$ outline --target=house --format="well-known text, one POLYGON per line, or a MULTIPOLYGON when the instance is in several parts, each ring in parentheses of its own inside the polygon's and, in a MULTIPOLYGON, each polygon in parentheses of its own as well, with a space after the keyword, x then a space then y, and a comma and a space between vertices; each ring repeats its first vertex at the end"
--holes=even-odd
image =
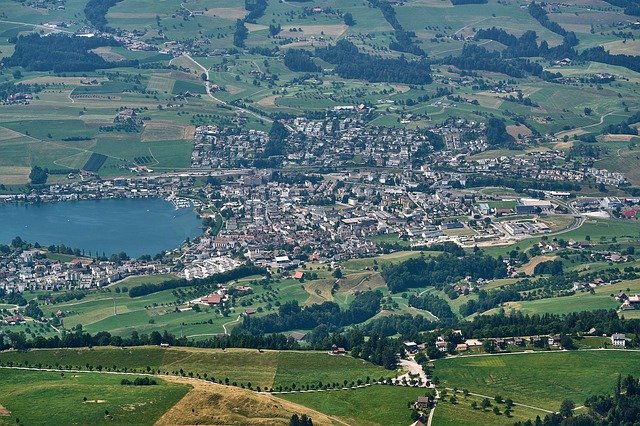
POLYGON ((466 343, 459 343, 461 344, 457 344, 455 350, 458 352, 463 352, 467 351, 469 347, 468 346, 466 343))
POLYGON ((294 279, 298 280, 302 280, 304 277, 304 272, 302 271, 296 271, 293 276, 294 279))
POLYGON ((304 341, 306 337, 306 333, 298 332, 291 332, 289 336, 297 342, 299 342, 304 341))
POLYGON ((345 348, 341 347, 337 347, 334 343, 334 345, 332 345, 331 353, 335 355, 346 355, 346 351, 345 348))
POLYGON ((6 324, 11 325, 15 325, 22 324, 26 321, 25 320, 23 316, 19 314, 18 314, 11 316, 6 316, 4 320, 6 324))
POLYGON ((417 409, 425 409, 429 407, 430 403, 430 401, 428 397, 424 396, 419 396, 415 402, 413 406, 417 409))
POLYGON ((255 315, 254 314, 256 313, 256 309, 250 308, 249 308, 245 310, 245 316, 255 315))
POLYGON ((553 336, 549 336, 547 341, 548 345, 552 346, 554 345, 559 346, 560 344, 561 339, 559 335, 551 335, 553 336))
POLYGON ((447 342, 441 337, 439 337, 437 341, 435 343, 436 348, 441 352, 446 352, 447 350, 448 342, 447 342))
POLYGON ((418 352, 418 346, 415 342, 409 341, 405 341, 403 344, 406 352, 410 354, 412 354, 418 352))
POLYGON ((201 303, 209 305, 218 305, 222 303, 222 300, 223 296, 218 294, 213 294, 201 298, 200 301, 201 303))
POLYGON ((611 335, 611 340, 614 347, 621 348, 625 348, 627 340, 625 334, 620 333, 616 333, 611 335))

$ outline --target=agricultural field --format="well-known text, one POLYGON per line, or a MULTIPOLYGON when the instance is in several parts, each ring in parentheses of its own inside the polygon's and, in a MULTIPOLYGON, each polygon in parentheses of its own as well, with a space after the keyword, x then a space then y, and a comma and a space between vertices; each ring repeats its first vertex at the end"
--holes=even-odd
POLYGON ((4 369, 0 375, 0 406, 10 413, 8 416, 0 416, 0 425, 18 424, 98 424, 102 423, 151 425, 186 395, 191 386, 185 384, 168 382, 157 378, 158 385, 152 386, 125 386, 120 383, 123 378, 133 379, 133 376, 86 373, 68 373, 12 370, 4 369))
POLYGON ((408 403, 413 403, 420 396, 434 392, 426 389, 378 385, 368 387, 343 391, 333 391, 318 393, 299 393, 278 395, 284 399, 294 402, 339 419, 349 424, 367 425, 381 425, 398 426, 410 424, 411 420, 410 415, 412 411, 407 408, 408 403))
POLYGON ((509 415, 504 414, 505 405, 496 403, 492 401, 492 406, 498 406, 500 413, 495 415, 492 408, 484 410, 480 408, 481 401, 485 398, 474 395, 463 396, 462 391, 458 391, 455 395, 457 402, 452 404, 450 398, 455 394, 451 390, 438 404, 435 410, 433 418, 433 424, 437 425, 454 426, 468 425, 470 424, 482 426, 505 425, 512 425, 518 421, 534 420, 538 415, 542 418, 546 415, 546 411, 517 406, 513 407, 509 415), (470 406, 474 401, 478 408, 475 409, 470 406))
MULTIPOLYGON (((640 292, 640 283, 637 279, 632 281, 627 281, 599 287, 594 289, 594 293, 584 292, 580 292, 574 295, 529 301, 508 302, 503 305, 504 310, 514 310, 529 314, 542 314, 546 313, 555 314, 564 314, 579 311, 585 311, 603 309, 618 309, 621 304, 612 297, 616 295, 620 292, 625 292, 633 294, 640 292)), ((495 313, 496 310, 486 311, 486 314, 495 313)), ((627 313, 622 312, 620 313, 626 317, 627 313)))
POLYGON ((371 380, 394 377, 396 373, 352 357, 331 355, 325 352, 303 351, 280 351, 249 349, 231 349, 162 348, 149 346, 126 348, 98 347, 91 349, 32 350, 26 353, 10 352, 0 353, 0 363, 18 365, 37 365, 76 369, 86 369, 87 364, 96 370, 98 366, 110 370, 147 372, 154 369, 162 374, 178 375, 182 373, 211 378, 232 384, 268 388, 316 385, 320 382, 327 384, 359 381, 365 382, 368 376, 371 380))
POLYGON ((187 287, 177 290, 167 290, 141 297, 131 298, 128 293, 129 289, 137 285, 148 283, 155 284, 171 279, 172 275, 160 275, 130 278, 106 289, 87 293, 85 297, 79 300, 74 299, 67 301, 42 306, 45 316, 49 317, 59 311, 63 314, 61 320, 63 329, 71 329, 81 324, 83 329, 91 333, 106 330, 116 335, 129 336, 132 331, 149 334, 153 331, 167 331, 171 333, 197 339, 204 339, 232 329, 237 324, 241 321, 241 314, 248 308, 253 308, 259 311, 256 315, 266 314, 277 310, 275 303, 296 300, 302 304, 309 296, 301 284, 292 279, 278 280, 267 288, 248 278, 239 282, 253 287, 253 294, 239 297, 228 313, 223 315, 218 308, 204 307, 199 311, 193 310, 187 302, 209 294, 213 290, 191 288, 187 287))
POLYGON ((475 356, 444 359, 435 362, 434 376, 439 378, 443 387, 465 389, 473 393, 488 395, 490 399, 499 394, 504 398, 510 398, 515 402, 546 410, 557 410, 563 399, 572 399, 578 406, 590 395, 610 392, 616 382, 618 374, 639 374, 638 353, 634 351, 604 350, 587 351, 519 353, 521 354, 475 356))

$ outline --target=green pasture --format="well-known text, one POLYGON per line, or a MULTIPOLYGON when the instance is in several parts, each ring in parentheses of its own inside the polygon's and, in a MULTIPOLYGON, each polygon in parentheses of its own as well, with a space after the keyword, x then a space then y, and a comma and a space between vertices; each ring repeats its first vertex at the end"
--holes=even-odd
POLYGON ((638 363, 639 356, 637 352, 614 350, 594 350, 596 351, 546 352, 477 356, 450 358, 436 361, 434 375, 441 379, 441 385, 451 388, 467 389, 472 392, 492 397, 499 394, 504 398, 511 398, 514 402, 550 410, 557 410, 562 400, 570 399, 580 406, 588 396, 599 393, 610 393, 619 374, 640 374, 638 363))
POLYGON ((383 377, 394 377, 395 373, 361 360, 345 356, 336 356, 324 352, 302 351, 278 351, 250 349, 225 349, 165 348, 147 346, 127 348, 102 347, 77 349, 33 350, 26 353, 12 352, 0 352, 0 363, 18 365, 38 365, 72 369, 102 368, 112 370, 140 372, 155 370, 163 374, 190 374, 204 376, 218 380, 248 384, 264 388, 302 386, 321 383, 339 383, 370 379, 377 380, 383 377))
POLYGON ((190 389, 189 385, 167 383, 157 378, 158 384, 154 386, 124 386, 119 383, 123 378, 134 379, 130 376, 89 373, 63 374, 54 372, 26 371, 3 369, 0 375, 0 404, 10 412, 10 416, 0 418, 1 425, 29 424, 130 424, 151 425, 182 398, 190 389))
POLYGON ((351 390, 307 393, 283 394, 277 396, 313 409, 351 424, 381 425, 390 426, 394 425, 403 426, 411 423, 411 411, 408 407, 408 403, 413 403, 420 396, 428 395, 434 391, 421 388, 400 387, 396 386, 375 385, 369 387, 351 390))

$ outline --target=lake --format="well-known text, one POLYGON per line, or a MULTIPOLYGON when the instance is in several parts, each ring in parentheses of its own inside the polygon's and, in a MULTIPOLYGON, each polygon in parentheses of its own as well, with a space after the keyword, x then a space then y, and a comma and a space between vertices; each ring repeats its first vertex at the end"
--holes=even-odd
POLYGON ((109 255, 123 251, 132 257, 138 257, 145 254, 155 255, 156 253, 178 247, 187 237, 192 238, 202 234, 201 222, 191 208, 176 210, 173 205, 165 200, 156 198, 142 198, 140 199, 115 199, 71 201, 35 204, 0 204, 0 243, 8 244, 17 236, 30 243, 38 242, 42 245, 61 244, 89 252, 109 255))

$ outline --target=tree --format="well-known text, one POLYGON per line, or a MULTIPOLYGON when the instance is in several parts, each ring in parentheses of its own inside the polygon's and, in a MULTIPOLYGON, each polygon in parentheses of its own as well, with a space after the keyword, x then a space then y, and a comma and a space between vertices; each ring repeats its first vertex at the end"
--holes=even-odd
POLYGON ((352 14, 347 12, 343 16, 344 23, 348 26, 352 26, 355 25, 355 21, 352 14))
POLYGON ((571 417, 573 415, 573 411, 575 408, 575 404, 572 400, 566 399, 561 403, 561 405, 559 410, 559 414, 565 418, 571 417))
POLYGON ((286 150, 286 146, 285 139, 289 136, 289 132, 286 128, 281 122, 276 120, 273 123, 269 133, 269 139, 265 146, 264 156, 267 157, 275 156, 279 156, 284 154, 286 150))
POLYGON ((481 407, 484 411, 492 405, 489 399, 488 398, 484 398, 481 402, 481 407))
POLYGON ((47 171, 38 166, 33 166, 29 176, 32 185, 41 185, 46 183, 48 175, 47 171))
POLYGON ((472 401, 470 405, 471 405, 472 409, 475 410, 477 409, 477 403, 476 401, 472 401))
POLYGON ((513 138, 507 133, 505 121, 494 117, 492 117, 487 121, 486 126, 486 135, 488 144, 494 147, 502 146, 507 147, 512 147, 513 143, 513 138))

